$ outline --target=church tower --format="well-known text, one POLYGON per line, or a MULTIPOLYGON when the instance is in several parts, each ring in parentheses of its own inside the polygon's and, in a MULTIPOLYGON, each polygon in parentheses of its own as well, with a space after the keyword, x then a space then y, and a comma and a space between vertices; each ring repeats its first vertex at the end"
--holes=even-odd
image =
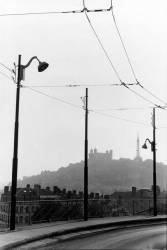
POLYGON ((136 155, 135 160, 141 161, 142 159, 140 155, 140 144, 139 133, 137 136, 137 143, 136 147, 137 145, 136 150, 136 155))

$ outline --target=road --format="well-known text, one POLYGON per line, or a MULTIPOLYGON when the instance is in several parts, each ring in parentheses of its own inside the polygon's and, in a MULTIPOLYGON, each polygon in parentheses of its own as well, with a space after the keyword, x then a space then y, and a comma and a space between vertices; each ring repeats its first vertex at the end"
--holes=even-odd
MULTIPOLYGON (((154 249, 167 250, 167 241, 166 237, 167 237, 166 233, 167 233, 166 225, 149 225, 151 226, 138 227, 134 228, 124 229, 102 233, 82 238, 73 239, 65 241, 59 241, 56 244, 55 239, 50 239, 50 244, 44 247, 32 245, 31 244, 31 249, 50 250, 53 249, 99 249, 128 250, 141 250, 154 249)), ((25 246, 18 249, 30 249, 30 248, 25 246)), ((61 236, 57 239, 61 240, 61 236)))

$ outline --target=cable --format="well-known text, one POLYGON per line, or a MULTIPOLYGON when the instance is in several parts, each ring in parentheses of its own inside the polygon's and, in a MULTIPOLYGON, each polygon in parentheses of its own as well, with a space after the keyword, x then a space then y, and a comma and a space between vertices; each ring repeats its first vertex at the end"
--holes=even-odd
POLYGON ((93 25, 92 24, 90 19, 87 13, 86 9, 84 9, 84 12, 87 20, 97 40, 105 55, 110 64, 118 79, 122 84, 122 82, 121 78, 118 72, 112 62, 109 55, 108 54, 106 50, 103 45, 103 44, 100 39, 93 25))
POLYGON ((96 114, 99 114, 103 116, 109 117, 120 120, 127 122, 128 122, 141 125, 145 126, 150 127, 150 125, 140 122, 138 122, 131 120, 119 117, 113 115, 100 112, 93 110, 88 110, 96 114))
POLYGON ((78 105, 68 102, 64 100, 51 95, 47 94, 43 92, 32 88, 27 86, 21 85, 21 87, 30 89, 32 91, 47 97, 54 100, 67 104, 76 108, 82 109, 83 108, 78 105))
POLYGON ((48 11, 49 12, 45 11, 47 12, 32 12, 16 13, 12 13, 0 14, 0 17, 13 16, 20 16, 35 15, 43 15, 58 14, 62 14, 77 13, 82 13, 82 10, 74 10, 72 11, 50 11, 52 12, 48 11))
POLYGON ((13 73, 12 69, 8 68, 7 66, 0 62, 1 67, 2 66, 9 71, 13 73))
POLYGON ((6 74, 0 71, 0 74, 9 79, 12 80, 12 77, 10 77, 6 74))
MULTIPOLYGON (((54 84, 56 85, 33 85, 26 83, 29 85, 24 85, 26 88, 26 86, 38 88, 57 88, 72 87, 107 87, 118 86, 122 86, 122 84, 72 84, 58 85, 54 84)), ((136 83, 126 83, 126 85, 131 86, 136 85, 136 83)))
MULTIPOLYGON (((21 87, 30 89, 32 91, 47 97, 54 100, 59 101, 59 102, 67 104, 73 107, 78 108, 82 110, 84 109, 81 106, 65 101, 62 99, 58 98, 54 96, 49 95, 45 93, 34 89, 30 87, 24 86, 21 85, 21 87)), ((100 114, 100 115, 109 117, 120 120, 132 123, 139 124, 145 126, 149 126, 149 125, 142 123, 127 119, 122 118, 108 114, 103 113, 95 111, 96 110, 89 110, 89 112, 92 112, 96 114, 100 114)))
POLYGON ((150 107, 125 107, 115 108, 101 109, 92 109, 95 111, 124 111, 139 110, 143 110, 155 108, 152 106, 148 106, 150 107))
POLYGON ((133 75, 134 77, 134 78, 140 87, 142 88, 148 93, 156 99, 165 104, 166 105, 167 103, 155 95, 150 91, 147 89, 142 85, 141 85, 137 79, 137 77, 133 67, 129 56, 124 42, 121 34, 117 24, 113 9, 113 8, 112 6, 111 11, 114 23, 116 29, 121 42, 123 48, 129 64, 133 75))
POLYGON ((136 81, 137 83, 138 81, 133 67, 129 56, 124 42, 123 43, 123 39, 119 30, 116 20, 114 15, 113 8, 111 8, 111 11, 114 23, 116 29, 122 45, 126 56, 131 69, 133 75, 136 81))
POLYGON ((133 85, 137 85, 135 84, 127 84, 123 83, 121 84, 75 84, 59 85, 22 85, 23 87, 34 88, 55 88, 72 87, 100 87, 121 86, 125 86, 127 88, 136 95, 143 99, 144 100, 154 105, 154 107, 165 109, 165 107, 158 105, 146 98, 137 92, 128 87, 128 85, 132 86, 133 85))
POLYGON ((129 91, 133 92, 133 93, 141 98, 146 101, 150 103, 159 108, 162 108, 163 110, 163 107, 159 105, 156 104, 143 96, 134 90, 128 87, 128 85, 127 87, 125 83, 122 83, 122 86, 126 87, 129 91))
MULTIPOLYGON (((82 9, 80 10, 63 11, 53 11, 37 12, 31 12, 15 13, 8 13, 0 14, 0 17, 15 16, 21 16, 36 15, 43 15, 58 14, 76 14, 84 12, 84 9, 82 9)), ((88 12, 105 12, 110 11, 111 7, 103 9, 87 9, 88 12)))
POLYGON ((155 95, 150 91, 147 89, 142 85, 138 82, 138 84, 136 85, 138 85, 148 93, 155 98, 166 105, 167 105, 167 102, 166 102, 155 95))
MULTIPOLYGON (((100 39, 91 22, 89 17, 88 17, 86 9, 85 9, 84 13, 85 13, 87 19, 99 43, 109 62, 117 77, 123 86, 127 87, 130 91, 134 93, 138 96, 142 98, 144 100, 154 105, 155 106, 160 108, 160 106, 154 103, 140 94, 133 90, 127 86, 126 85, 121 79, 111 60, 109 56, 100 39)), ((132 70, 133 74, 134 72, 135 80, 137 81, 136 85, 140 84, 139 83, 137 80, 136 76, 133 69, 132 64, 130 63, 132 70)), ((127 56, 128 56, 125 46, 124 46, 127 56)), ((128 58, 129 62, 130 62, 129 56, 128 58)))
MULTIPOLYGON (((115 26, 121 41, 123 47, 129 63, 133 74, 135 79, 140 86, 148 93, 158 100, 166 104, 163 100, 156 96, 148 90, 141 85, 137 80, 137 78, 133 68, 132 64, 128 55, 127 50, 124 43, 120 32, 118 26, 116 22, 115 16, 113 11, 112 0, 111 1, 111 5, 109 8, 105 9, 93 9, 91 10, 86 8, 85 5, 84 0, 83 0, 84 8, 80 10, 63 11, 39 12, 34 12, 16 13, 12 13, 0 14, 0 17, 11 16, 16 16, 35 15, 42 15, 57 14, 80 13, 84 12, 86 15, 87 19, 89 22, 92 29, 95 34, 97 39, 105 54, 112 67, 116 74, 119 80, 121 81, 119 75, 109 57, 108 54, 99 38, 91 22, 90 23, 90 18, 88 17, 87 12, 97 12, 112 11, 112 14, 115 26)), ((1 62, 0 64, 13 73, 13 70, 10 69, 3 64, 1 62)))
MULTIPOLYGON (((54 96, 49 95, 43 92, 32 88, 27 86, 21 85, 21 87, 30 89, 30 90, 39 94, 47 97, 53 100, 59 101, 60 102, 71 106, 83 110, 83 107, 80 106, 64 100, 56 97, 54 96)), ((121 120, 123 121, 132 123, 150 127, 150 125, 140 122, 138 122, 131 120, 119 117, 113 115, 100 112, 99 112, 95 110, 89 109, 89 112, 93 112, 93 113, 108 117, 110 117, 114 119, 121 120)))

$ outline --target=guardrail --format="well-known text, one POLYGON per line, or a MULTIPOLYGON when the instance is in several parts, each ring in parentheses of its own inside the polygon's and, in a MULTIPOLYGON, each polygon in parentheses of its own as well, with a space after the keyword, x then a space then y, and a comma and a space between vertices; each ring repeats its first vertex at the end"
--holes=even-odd
MULTIPOLYGON (((47 200, 25 201, 17 201, 16 208, 16 226, 24 225, 28 225, 36 223, 40 223, 58 221, 63 221, 72 220, 83 219, 83 199, 69 199, 67 200, 47 200)), ((97 217, 95 218, 102 217, 121 216, 146 215, 151 215, 153 211, 153 199, 89 199, 88 206, 88 214, 90 218, 97 217)), ((9 227, 10 217, 10 202, 0 202, 0 229, 2 230, 9 227)), ((166 198, 162 199, 157 199, 158 214, 167 214, 166 198)))

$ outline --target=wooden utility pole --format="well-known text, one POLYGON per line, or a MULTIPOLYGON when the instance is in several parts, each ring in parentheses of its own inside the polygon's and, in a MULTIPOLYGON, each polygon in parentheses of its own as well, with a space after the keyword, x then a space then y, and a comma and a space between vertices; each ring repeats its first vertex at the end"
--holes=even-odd
POLYGON ((153 212, 154 216, 157 216, 157 196, 156 185, 157 187, 156 182, 156 133, 155 118, 155 108, 153 108, 153 118, 152 116, 153 124, 153 140, 152 144, 153 158, 153 208, 154 206, 153 212))
POLYGON ((85 108, 85 152, 84 169, 84 221, 87 221, 88 219, 88 88, 86 88, 86 89, 85 106, 84 104, 85 108))

